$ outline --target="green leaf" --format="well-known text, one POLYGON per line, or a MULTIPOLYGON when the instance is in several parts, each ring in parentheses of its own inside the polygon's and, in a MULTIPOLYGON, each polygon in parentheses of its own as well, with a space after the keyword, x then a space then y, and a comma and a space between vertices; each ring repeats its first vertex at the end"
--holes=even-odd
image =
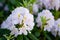
POLYGON ((52 40, 49 35, 45 32, 44 31, 45 36, 48 40, 52 40))
POLYGON ((52 10, 51 11, 53 14, 55 19, 56 19, 60 18, 60 11, 52 10))
POLYGON ((0 37, 0 40, 7 40, 3 37, 0 37))
POLYGON ((24 7, 27 7, 28 2, 23 0, 24 7))
POLYGON ((35 34, 36 37, 39 37, 40 36, 40 32, 38 31, 36 31, 35 34))
POLYGON ((60 11, 56 11, 55 14, 55 19, 58 19, 60 16, 60 11))
POLYGON ((5 29, 0 29, 0 35, 10 34, 9 33, 11 32, 9 30, 5 29))
POLYGON ((9 0, 14 6, 16 4, 16 0, 9 0))
POLYGON ((17 40, 23 40, 23 35, 18 35, 16 39, 17 40))
POLYGON ((28 37, 24 35, 24 40, 29 40, 29 38, 28 37))
POLYGON ((0 2, 5 2, 5 0, 0 0, 0 2))
POLYGON ((3 17, 3 11, 0 11, 0 17, 3 17))
POLYGON ((30 39, 35 40, 39 40, 31 33, 29 33, 28 36, 30 39))
POLYGON ((9 9, 11 12, 14 8, 14 6, 9 3, 8 4, 9 9))

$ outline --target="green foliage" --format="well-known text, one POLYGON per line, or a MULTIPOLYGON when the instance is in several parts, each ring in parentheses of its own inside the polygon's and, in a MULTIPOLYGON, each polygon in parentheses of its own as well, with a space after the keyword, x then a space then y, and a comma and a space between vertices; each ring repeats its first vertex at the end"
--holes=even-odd
POLYGON ((3 37, 0 37, 0 40, 7 40, 3 37))
POLYGON ((0 27, 0 36, 2 36, 6 34, 9 34, 10 32, 10 31, 6 29, 1 29, 0 27))

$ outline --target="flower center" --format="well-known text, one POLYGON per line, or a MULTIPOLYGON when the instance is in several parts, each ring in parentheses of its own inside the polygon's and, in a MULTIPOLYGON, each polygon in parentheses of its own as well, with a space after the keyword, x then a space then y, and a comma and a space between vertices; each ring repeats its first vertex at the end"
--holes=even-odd
MULTIPOLYGON (((15 24, 16 28, 21 28, 25 26, 23 26, 25 21, 26 21, 26 17, 25 14, 21 24, 16 24, 16 26, 15 24)), ((20 14, 17 16, 20 17, 20 14)))
POLYGON ((49 19, 45 19, 47 18, 43 16, 41 17, 42 25, 47 25, 47 21, 51 20, 49 19))
POLYGON ((18 20, 20 18, 20 14, 18 14, 18 20))

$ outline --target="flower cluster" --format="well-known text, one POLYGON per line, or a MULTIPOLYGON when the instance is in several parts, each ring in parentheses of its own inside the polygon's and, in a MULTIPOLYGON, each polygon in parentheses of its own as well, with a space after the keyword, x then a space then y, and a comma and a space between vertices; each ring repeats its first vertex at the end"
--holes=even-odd
POLYGON ((38 13, 38 16, 36 20, 37 24, 38 27, 42 27, 44 24, 44 30, 47 31, 45 30, 50 31, 51 31, 52 26, 53 28, 54 22, 54 17, 50 11, 48 10, 43 10, 42 12, 38 13))
POLYGON ((36 18, 37 26, 38 27, 39 27, 45 31, 51 32, 55 37, 58 35, 60 36, 60 18, 57 20, 55 20, 53 15, 52 14, 49 10, 43 10, 42 12, 38 13, 38 17, 36 18))
POLYGON ((59 35, 60 37, 60 18, 56 20, 54 25, 51 31, 51 33, 55 36, 59 35))
POLYGON ((1 28, 5 28, 11 30, 11 33, 9 34, 13 35, 18 36, 16 35, 21 35, 22 34, 27 35, 28 32, 31 33, 30 31, 33 29, 34 24, 34 20, 33 15, 29 13, 29 10, 23 7, 19 7, 17 8, 14 10, 13 10, 11 15, 2 23, 1 28))
POLYGON ((35 4, 33 5, 33 10, 35 12, 36 11, 37 13, 39 8, 40 9, 43 9, 44 8, 52 10, 51 9, 55 10, 53 9, 59 10, 60 6, 60 0, 36 0, 35 4), (34 10, 34 9, 38 9, 37 10, 34 10), (36 7, 36 5, 37 5, 37 6, 36 7))

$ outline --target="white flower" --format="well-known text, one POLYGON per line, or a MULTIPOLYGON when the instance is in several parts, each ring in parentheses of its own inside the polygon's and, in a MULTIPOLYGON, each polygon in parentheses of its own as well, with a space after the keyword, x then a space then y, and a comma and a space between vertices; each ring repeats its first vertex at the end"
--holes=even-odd
POLYGON ((60 5, 60 1, 58 0, 53 0, 55 1, 54 6, 55 4, 55 9, 58 10, 59 10, 60 5))
POLYGON ((42 3, 43 0, 36 0, 36 2, 40 9, 42 9, 43 5, 43 1, 42 3))
POLYGON ((56 30, 60 31, 60 18, 57 20, 56 20, 55 24, 58 29, 56 30))
POLYGON ((52 36, 53 34, 56 38, 57 34, 57 27, 55 23, 51 30, 52 36))
POLYGON ((50 0, 43 0, 42 2, 46 8, 46 9, 50 9, 50 0))
POLYGON ((17 36, 19 32, 17 28, 16 29, 14 25, 12 29, 11 28, 11 33, 9 34, 14 35, 15 35, 15 38, 17 36))
POLYGON ((46 9, 54 9, 54 7, 51 5, 51 2, 52 2, 51 0, 37 0, 39 2, 39 6, 41 6, 39 7, 41 9, 42 7, 45 7, 46 9), (40 7, 41 7, 41 8, 40 7))
POLYGON ((6 19, 8 20, 6 20, 2 23, 1 28, 6 28, 10 30, 11 30, 11 35, 13 35, 14 33, 15 36, 20 35, 22 34, 27 35, 28 32, 31 33, 30 31, 33 29, 34 23, 34 19, 32 14, 28 12, 30 11, 29 10, 23 7, 19 7, 17 8, 11 12, 13 13, 6 19))
POLYGON ((53 9, 54 11, 54 7, 57 11, 59 9, 60 5, 60 0, 37 0, 38 2, 36 3, 40 2, 39 5, 40 5, 39 9, 41 6, 46 8, 47 9, 53 9))
POLYGON ((60 1, 58 0, 51 0, 50 3, 51 10, 52 9, 56 8, 54 9, 58 10, 60 6, 58 5, 60 5, 60 1))
POLYGON ((54 17, 50 11, 48 10, 43 10, 43 11, 39 13, 37 19, 36 18, 37 26, 40 27, 41 27, 43 23, 42 24, 42 20, 41 17, 45 18, 47 21, 45 26, 44 27, 44 31, 47 31, 45 30, 50 31, 52 27, 54 24, 54 17))
POLYGON ((11 15, 4 21, 3 22, 1 25, 1 28, 5 28, 10 29, 13 28, 10 26, 14 26, 14 24, 12 24, 12 22, 11 17, 12 19, 11 15), (10 27, 11 28, 9 28, 9 27, 10 27))
POLYGON ((56 20, 54 26, 51 30, 51 33, 56 37, 58 34, 60 37, 60 18, 56 20))
POLYGON ((37 4, 33 4, 33 13, 36 14, 37 14, 38 10, 38 8, 39 8, 37 4))
MULTIPOLYGON (((51 33, 53 33, 60 36, 60 17, 59 19, 55 21, 54 29, 55 28, 53 31, 57 31, 57 34, 53 32, 51 33)), ((53 28, 52 27, 52 29, 53 29, 53 28)), ((54 34, 54 36, 55 36, 55 35, 54 34)))

